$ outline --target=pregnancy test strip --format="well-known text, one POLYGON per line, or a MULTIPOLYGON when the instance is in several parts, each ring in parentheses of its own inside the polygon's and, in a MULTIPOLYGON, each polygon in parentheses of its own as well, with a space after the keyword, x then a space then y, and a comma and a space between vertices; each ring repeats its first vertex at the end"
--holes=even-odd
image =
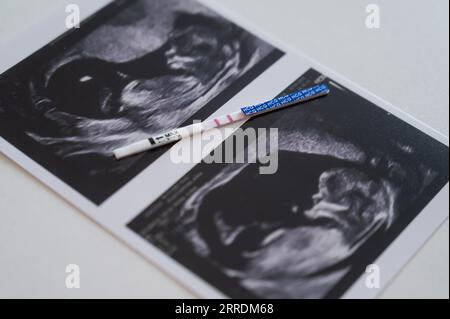
POLYGON ((313 87, 301 90, 288 95, 270 100, 266 102, 241 108, 239 111, 221 116, 208 121, 180 128, 158 135, 149 138, 115 150, 114 155, 116 159, 120 159, 153 149, 165 145, 173 143, 197 133, 200 133, 210 129, 217 128, 259 115, 297 104, 301 103, 327 95, 330 91, 326 84, 320 84, 313 87))

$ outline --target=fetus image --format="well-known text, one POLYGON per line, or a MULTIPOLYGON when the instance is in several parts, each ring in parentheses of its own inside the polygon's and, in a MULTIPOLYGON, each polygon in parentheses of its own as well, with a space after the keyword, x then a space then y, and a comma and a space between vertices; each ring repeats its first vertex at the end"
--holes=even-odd
POLYGON ((78 30, 63 36, 14 67, 0 79, 0 123, 4 136, 9 137, 9 141, 78 191, 96 203, 100 203, 158 158, 158 155, 146 154, 145 160, 140 156, 122 161, 114 161, 112 153, 115 149, 159 133, 208 117, 284 54, 283 53, 195 0, 137 0, 122 3, 118 9, 101 11, 78 30))
POLYGON ((375 243, 385 236, 399 216, 402 207, 408 207, 409 201, 419 194, 435 175, 431 170, 422 167, 415 169, 390 158, 380 158, 354 146, 350 143, 327 137, 327 141, 321 141, 321 134, 302 130, 303 140, 296 134, 282 134, 286 140, 281 142, 278 157, 278 172, 272 175, 261 175, 257 164, 232 164, 222 169, 209 181, 197 190, 184 204, 177 222, 177 234, 189 242, 196 254, 206 259, 225 274, 260 298, 322 298, 355 266, 360 254, 366 252, 367 245, 375 243), (303 142, 316 141, 313 152, 306 152, 303 142), (341 151, 330 151, 329 146, 337 146, 341 151))
POLYGON ((95 153, 107 156, 116 148, 153 134, 177 127, 201 108, 208 99, 217 94, 219 90, 236 78, 254 62, 255 49, 245 43, 246 33, 228 22, 201 14, 176 13, 172 28, 165 43, 155 50, 135 59, 120 63, 114 63, 93 57, 75 59, 62 64, 49 74, 43 89, 35 92, 35 108, 47 110, 44 116, 53 124, 54 134, 42 136, 38 133, 30 131, 30 135, 42 144, 55 147, 55 151, 63 157, 68 157, 81 154, 95 153))
POLYGON ((262 297, 285 298, 297 298, 320 297, 339 278, 346 272, 351 258, 371 237, 388 229, 394 220, 394 206, 397 194, 393 184, 386 178, 374 178, 370 167, 323 155, 308 154, 282 150, 279 155, 279 171, 273 175, 259 175, 257 165, 246 165, 230 172, 222 172, 215 181, 199 191, 186 207, 190 213, 196 215, 195 225, 189 235, 199 254, 206 256, 219 265, 225 273, 262 297), (230 199, 225 202, 221 201, 224 197, 230 199))
MULTIPOLYGON (((442 187, 448 179, 446 160, 448 153, 445 146, 431 143, 429 138, 389 114, 332 82, 328 81, 331 91, 327 98, 319 99, 302 108, 291 108, 254 119, 248 127, 268 126, 278 128, 278 171, 271 175, 260 174, 259 164, 250 162, 211 165, 202 162, 130 223, 129 227, 231 297, 283 298, 333 298, 341 296, 377 257, 377 253, 389 245, 398 232, 398 225, 406 225, 422 207, 420 203, 436 182, 442 187), (437 154, 443 161, 430 161, 422 154, 437 154), (175 205, 167 202, 172 198, 180 198, 175 205)), ((318 72, 310 70, 289 88, 294 90, 323 78, 318 72)))

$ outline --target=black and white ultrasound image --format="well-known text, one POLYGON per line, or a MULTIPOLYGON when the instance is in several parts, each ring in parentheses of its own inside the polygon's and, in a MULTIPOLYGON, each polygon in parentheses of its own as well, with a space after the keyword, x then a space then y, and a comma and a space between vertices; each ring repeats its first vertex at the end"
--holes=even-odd
POLYGON ((326 97, 250 120, 244 127, 261 128, 279 128, 279 158, 278 171, 272 175, 260 175, 258 163, 212 164, 200 163, 130 223, 128 227, 228 296, 235 298, 336 298, 341 296, 364 271, 420 212, 448 181, 448 148, 444 145, 373 104, 313 70, 309 70, 282 94, 289 93, 324 81, 331 89, 331 93, 326 97))
POLYGON ((112 151, 117 148, 165 131, 206 118, 281 57, 283 53, 194 0, 135 0, 115 2, 92 17, 78 30, 66 34, 11 69, 0 77, 0 134, 9 142, 96 204, 102 202, 168 149, 166 148, 119 162, 113 159, 112 151))

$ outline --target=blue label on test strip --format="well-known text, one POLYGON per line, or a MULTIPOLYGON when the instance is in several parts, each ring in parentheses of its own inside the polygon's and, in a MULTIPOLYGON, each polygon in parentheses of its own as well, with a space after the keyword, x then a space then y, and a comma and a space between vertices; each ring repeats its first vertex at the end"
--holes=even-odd
POLYGON ((274 110, 292 104, 299 103, 303 101, 309 100, 315 97, 318 97, 329 93, 329 87, 325 84, 319 84, 319 85, 309 88, 301 90, 283 97, 276 98, 272 100, 259 104, 242 108, 241 111, 247 116, 253 116, 257 114, 265 112, 274 110))

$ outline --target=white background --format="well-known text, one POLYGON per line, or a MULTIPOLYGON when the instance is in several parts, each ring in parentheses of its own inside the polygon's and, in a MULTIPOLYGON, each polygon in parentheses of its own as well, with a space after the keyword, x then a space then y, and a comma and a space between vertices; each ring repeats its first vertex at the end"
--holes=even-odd
MULTIPOLYGON (((341 1, 257 0, 210 0, 217 2, 240 14, 271 35, 302 51, 428 124, 443 134, 448 135, 449 85, 448 0, 418 1, 404 0, 382 1, 345 0, 341 1), (365 27, 365 8, 368 3, 377 3, 381 10, 381 30, 370 30, 365 27)), ((0 154, 0 297, 157 297, 164 298, 191 297, 190 293, 91 221, 11 161, 0 154), (75 263, 81 266, 81 290, 65 289, 65 265, 75 263)), ((382 297, 449 297, 449 232, 448 220, 389 287, 382 293, 382 297)), ((56 0, 1 0, 0 5, 0 47, 50 14, 61 7, 56 0)))

